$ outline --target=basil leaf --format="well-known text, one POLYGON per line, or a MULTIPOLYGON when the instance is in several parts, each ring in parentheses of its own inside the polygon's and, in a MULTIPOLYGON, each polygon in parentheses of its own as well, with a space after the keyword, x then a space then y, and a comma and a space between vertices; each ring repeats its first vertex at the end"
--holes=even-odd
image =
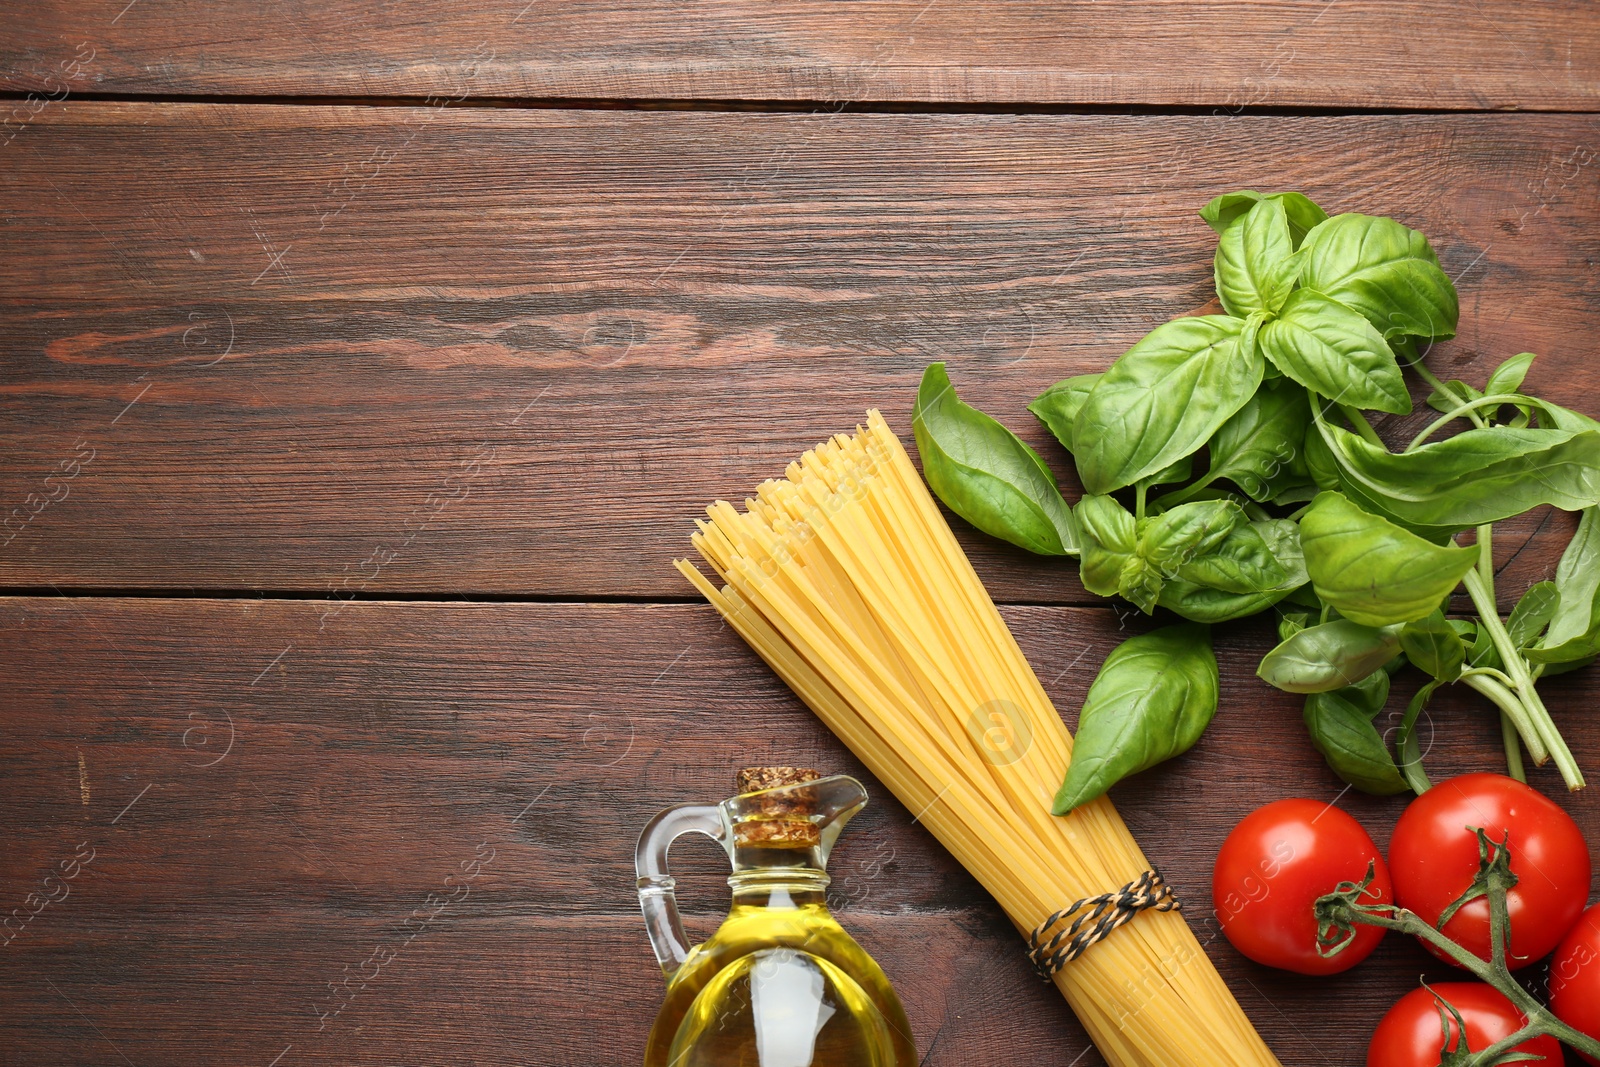
POLYGON ((1593 606, 1600 591, 1600 509, 1590 507, 1583 510, 1576 532, 1564 550, 1557 567, 1555 582, 1559 595, 1557 610, 1552 616, 1543 645, 1553 648, 1587 633, 1594 628, 1596 613, 1593 606))
POLYGON ((1366 512, 1337 492, 1322 492, 1300 520, 1301 540, 1311 581, 1318 596, 1350 620, 1374 627, 1420 619, 1435 610, 1479 559, 1476 547, 1437 546, 1383 518, 1366 512))
MULTIPOLYGON (((1569 650, 1565 652, 1554 651, 1559 653, 1563 658, 1549 660, 1542 663, 1543 668, 1540 677, 1551 677, 1559 674, 1568 673, 1588 666, 1600 658, 1600 650, 1593 654, 1568 658, 1563 657, 1571 654, 1569 650)), ((1529 656, 1524 656, 1532 662, 1540 662, 1529 656)), ((1595 643, 1600 647, 1600 642, 1595 643)))
POLYGON ((1408 787, 1373 720, 1382 709, 1387 698, 1390 682, 1386 672, 1376 671, 1360 682, 1330 692, 1309 694, 1306 700, 1303 716, 1313 744, 1340 778, 1360 790, 1375 795, 1390 795, 1404 791, 1408 787))
POLYGON ((1219 673, 1206 628, 1182 623, 1128 639, 1109 654, 1090 688, 1081 713, 1068 771, 1051 808, 1059 816, 1104 794, 1115 782, 1188 750, 1198 740, 1218 709, 1219 673))
POLYGON ((1486 627, 1477 626, 1471 645, 1467 648, 1467 662, 1472 666, 1499 669, 1503 669, 1503 664, 1490 632, 1486 627))
POLYGON ((1270 194, 1267 199, 1278 200, 1284 204, 1289 225, 1293 246, 1298 250, 1310 231, 1328 219, 1326 212, 1302 193, 1292 191, 1270 194))
POLYGON ((1253 521, 1248 527, 1237 527, 1209 559, 1232 555, 1241 547, 1249 548, 1249 539, 1241 534, 1246 529, 1265 542, 1287 577, 1278 587, 1254 592, 1238 593, 1187 580, 1185 574, 1201 574, 1206 572, 1189 568, 1181 569, 1178 576, 1165 582, 1158 603, 1191 621, 1206 623, 1224 622, 1255 614, 1291 596, 1304 586, 1307 580, 1296 524, 1289 519, 1253 521))
POLYGON ((1240 594, 1273 592, 1290 588, 1290 572, 1278 560, 1255 524, 1243 524, 1230 531, 1223 542, 1213 552, 1195 556, 1178 569, 1176 577, 1217 590, 1240 594))
POLYGON ((1342 487, 1338 464, 1317 423, 1313 421, 1308 427, 1303 446, 1304 461, 1307 471, 1315 485, 1320 489, 1337 490, 1342 487))
POLYGON ((1459 311, 1457 293, 1424 235, 1391 219, 1351 213, 1336 216, 1316 227, 1306 238, 1301 284, 1353 308, 1386 337, 1408 335, 1440 340, 1454 336, 1459 311))
POLYGON ((1293 247, 1298 248, 1308 232, 1327 219, 1326 213, 1302 193, 1289 191, 1272 194, 1265 197, 1252 189, 1217 196, 1198 213, 1218 234, 1224 233, 1230 224, 1263 200, 1280 202, 1285 209, 1293 247))
POLYGON ((1506 629, 1513 645, 1521 650, 1534 644, 1555 615, 1559 599, 1558 588, 1555 582, 1543 581, 1531 586, 1520 599, 1506 622, 1506 629))
POLYGON ((1292 589, 1273 590, 1268 592, 1239 594, 1204 586, 1178 578, 1164 581, 1157 603, 1190 621, 1209 624, 1226 622, 1254 615, 1276 604, 1291 593, 1292 589))
POLYGON ((1114 363, 1086 399, 1075 420, 1071 436, 1079 444, 1075 456, 1080 477, 1089 493, 1106 493, 1131 484, 1197 450, 1254 393, 1261 380, 1262 362, 1258 353, 1240 353, 1238 342, 1244 323, 1227 315, 1180 318, 1155 329, 1114 363))
POLYGON ((1399 650, 1399 626, 1368 627, 1344 618, 1303 629, 1282 642, 1262 659, 1257 674, 1270 684, 1285 691, 1303 693, 1326 692, 1352 684, 1384 666, 1399 650))
POLYGON ((1363 506, 1380 512, 1410 528, 1445 534, 1515 516, 1544 503, 1574 512, 1600 503, 1600 432, 1501 427, 1468 430, 1403 453, 1393 453, 1315 415, 1317 428, 1337 464, 1344 492, 1363 506))
POLYGON ((1197 501, 1180 505, 1158 515, 1148 516, 1138 522, 1137 552, 1160 570, 1164 576, 1172 576, 1196 557, 1209 552, 1222 542, 1236 526, 1244 521, 1244 515, 1238 504, 1229 499, 1197 501))
POLYGON ((1409 702, 1397 732, 1395 741, 1398 769, 1409 787, 1419 795, 1431 788, 1431 783, 1422 765, 1422 755, 1417 738, 1416 724, 1420 715, 1434 692, 1442 683, 1436 679, 1423 685, 1409 702))
POLYGON ((995 420, 958 399, 942 362, 927 367, 915 403, 913 428, 927 482, 936 495, 957 514, 982 531, 1041 555, 1066 555, 1078 552, 1073 516, 1045 462, 1025 443, 995 420))
POLYGON ((1539 647, 1525 649, 1525 656, 1530 662, 1547 664, 1546 673, 1558 673, 1551 668, 1586 662, 1600 652, 1600 509, 1590 508, 1584 510, 1577 530, 1558 563, 1555 582, 1558 593, 1558 603, 1539 647))
POLYGON ((1412 404, 1394 354, 1377 330, 1355 310, 1326 295, 1309 289, 1298 289, 1289 296, 1277 318, 1262 326, 1259 344, 1264 355, 1286 375, 1312 391, 1344 404, 1394 413, 1408 413, 1412 404))
POLYGON ((1290 237, 1286 212, 1281 201, 1263 201, 1237 218, 1223 231, 1214 259, 1214 278, 1216 290, 1223 307, 1231 314, 1242 318, 1256 311, 1277 312, 1293 287, 1299 266, 1290 237))
POLYGON ((1548 424, 1552 428, 1579 433, 1586 431, 1600 431, 1600 422, 1590 417, 1544 400, 1524 395, 1518 395, 1516 399, 1520 403, 1525 402, 1541 411, 1541 426, 1548 424))
POLYGON ((1409 661, 1441 683, 1448 683, 1457 680, 1462 672, 1466 650, 1461 638, 1439 609, 1423 618, 1406 623, 1400 632, 1400 644, 1409 661))
POLYGON ((1100 372, 1067 378, 1049 387, 1028 405, 1028 410, 1034 414, 1069 452, 1076 451, 1072 431, 1074 420, 1090 393, 1100 381, 1100 372))
POLYGON ((1263 199, 1262 194, 1252 190, 1241 190, 1236 192, 1219 195, 1206 204, 1199 212, 1200 217, 1220 235, 1237 219, 1248 212, 1263 199))
POLYGON ((1485 395, 1500 393, 1514 393, 1519 391, 1528 371, 1536 357, 1534 353, 1525 352, 1509 358, 1500 364, 1490 375, 1484 390, 1485 395))
POLYGON ((1111 496, 1085 495, 1073 511, 1080 533, 1080 578, 1087 590, 1101 596, 1117 596, 1121 571, 1135 551, 1135 521, 1133 515, 1111 496))
POLYGON ((1309 481, 1294 481, 1273 493, 1268 502, 1277 505, 1284 506, 1307 503, 1314 498, 1319 489, 1315 484, 1309 481))
POLYGON ((1276 481, 1292 474, 1295 463, 1303 451, 1310 415, 1304 390, 1293 382, 1282 380, 1261 387, 1255 395, 1217 430, 1209 445, 1210 465, 1207 480, 1225 478, 1239 486, 1252 500, 1265 501, 1275 494, 1276 481))

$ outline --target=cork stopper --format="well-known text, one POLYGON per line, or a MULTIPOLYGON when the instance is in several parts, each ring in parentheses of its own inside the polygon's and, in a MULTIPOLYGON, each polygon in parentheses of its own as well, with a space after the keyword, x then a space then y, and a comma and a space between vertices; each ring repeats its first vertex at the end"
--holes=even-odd
POLYGON ((748 793, 818 780, 823 776, 815 769, 786 766, 753 766, 740 769, 736 777, 736 787, 739 794, 748 793))
MULTIPOLYGON (((794 790, 782 795, 762 798, 752 804, 750 814, 735 824, 736 844, 746 847, 805 849, 817 846, 820 840, 819 828, 808 818, 816 798, 811 790, 794 790)), ((736 776, 737 791, 740 795, 815 781, 823 776, 814 769, 785 766, 743 767, 736 776)))

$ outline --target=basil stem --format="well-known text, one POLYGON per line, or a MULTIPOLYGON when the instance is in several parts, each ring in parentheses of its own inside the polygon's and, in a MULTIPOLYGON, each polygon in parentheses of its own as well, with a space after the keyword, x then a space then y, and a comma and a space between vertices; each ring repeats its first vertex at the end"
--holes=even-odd
POLYGON ((1500 717, 1502 740, 1507 762, 1508 774, 1514 779, 1525 784, 1527 780, 1518 733, 1512 720, 1502 711, 1500 717))
POLYGON ((1376 446, 1387 450, 1387 447, 1358 408, 1340 403, 1338 406, 1361 437, 1376 446))
MULTIPOLYGON (((1437 378, 1419 358, 1408 365, 1433 389, 1451 402, 1453 406, 1461 406, 1471 397, 1462 397, 1448 384, 1437 378)), ((1487 428, 1487 423, 1476 410, 1469 409, 1464 412, 1477 428, 1487 428)))
MULTIPOLYGON (((1527 663, 1506 632, 1498 613, 1497 605, 1477 570, 1467 571, 1463 581, 1480 617, 1480 623, 1488 632, 1513 683, 1513 702, 1526 712, 1526 724, 1518 722, 1519 730, 1538 764, 1544 762, 1535 754, 1537 741, 1555 762, 1569 790, 1581 789, 1585 783, 1581 771, 1536 691, 1527 663)), ((1488 680, 1479 676, 1473 687, 1495 698, 1483 685, 1488 680)), ((1511 711, 1507 705, 1498 701, 1503 709, 1511 711)))
MULTIPOLYGON (((1455 418, 1476 412, 1477 408, 1488 407, 1494 408, 1523 399, 1520 394, 1511 393, 1485 395, 1461 403, 1432 422, 1413 438, 1402 451, 1409 452, 1421 446, 1428 438, 1455 418)), ((1487 428, 1486 424, 1478 419, 1476 428, 1487 428)))
MULTIPOLYGON (((1527 783, 1526 772, 1523 762, 1518 730, 1515 723, 1505 710, 1501 709, 1499 713, 1502 741, 1509 775, 1517 781, 1527 783)), ((1492 524, 1484 524, 1477 527, 1477 540, 1479 552, 1478 572, 1490 596, 1490 601, 1494 601, 1494 576, 1492 554, 1492 524)), ((1415 447, 1431 433, 1431 429, 1413 442, 1411 447, 1415 447)), ((1457 408, 1456 413, 1462 412, 1465 408, 1457 408)))
POLYGON ((1465 672, 1460 680, 1487 698, 1499 708, 1502 714, 1510 719, 1526 745, 1529 756, 1539 765, 1548 761, 1550 757, 1541 734, 1534 724, 1530 714, 1511 687, 1496 678, 1486 670, 1476 668, 1465 672))

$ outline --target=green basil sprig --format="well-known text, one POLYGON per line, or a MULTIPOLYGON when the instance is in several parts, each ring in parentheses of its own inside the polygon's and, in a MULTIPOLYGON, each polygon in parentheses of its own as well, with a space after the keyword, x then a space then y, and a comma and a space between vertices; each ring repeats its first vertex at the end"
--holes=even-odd
POLYGON ((1216 713, 1219 696, 1219 674, 1208 631, 1203 626, 1185 623, 1127 639, 1108 655, 1090 688, 1081 713, 1069 767, 1051 808, 1060 816, 1104 794, 1116 782, 1192 748, 1216 713))
MULTIPOLYGON (((919 394, 917 431, 929 483, 951 508, 981 528, 1045 555, 1081 550, 1080 571, 1086 590, 1209 625, 1279 607, 1281 643, 1263 658, 1258 673, 1274 686, 1308 695, 1304 718, 1313 743, 1342 778, 1369 792, 1428 789, 1419 735, 1428 700, 1443 685, 1466 684, 1500 709, 1509 772, 1521 777, 1523 749, 1536 765, 1552 759, 1570 788, 1584 780, 1537 690, 1536 680, 1600 657, 1600 420, 1524 392, 1535 357, 1523 352, 1497 365, 1481 388, 1432 375, 1423 343, 1454 336, 1459 313, 1458 294, 1425 236, 1395 220, 1350 212, 1331 216, 1301 193, 1240 190, 1213 198, 1199 213, 1219 236, 1211 270, 1224 314, 1180 318, 1158 327, 1100 372, 1052 384, 1028 406, 1070 454, 1087 495, 1068 512, 1043 461, 999 424, 955 400, 941 367, 930 368, 919 394), (1492 524, 1545 504, 1585 513, 1553 582, 1535 583, 1505 620, 1496 606, 1492 524), (1392 760, 1374 723, 1388 691, 1388 674, 1410 663, 1428 676, 1399 723, 1392 760), (1365 413, 1406 413, 1411 408, 1411 375, 1420 379, 1440 417, 1409 441, 1386 442, 1365 413), (1442 610, 1457 590, 1467 593, 1477 617, 1447 619, 1442 610), (1454 538, 1475 528, 1476 545, 1459 546, 1454 538)), ((1105 786, 1140 761, 1120 758, 1098 763, 1105 786)))
POLYGON ((956 513, 986 533, 1042 555, 1068 555, 1077 553, 1077 536, 1071 510, 1062 497, 1054 477, 1041 457, 999 422, 959 400, 941 362, 927 367, 916 399, 913 427, 925 477, 933 491, 956 513))

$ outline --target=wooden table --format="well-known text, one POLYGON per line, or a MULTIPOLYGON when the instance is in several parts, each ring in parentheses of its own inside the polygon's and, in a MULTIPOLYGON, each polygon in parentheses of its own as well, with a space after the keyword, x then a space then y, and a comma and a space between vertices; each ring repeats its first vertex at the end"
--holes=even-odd
MULTIPOLYGON (((1331 208, 1391 214, 1427 232, 1463 294, 1460 337, 1428 355, 1438 373, 1478 382, 1505 355, 1534 350, 1533 389, 1594 413, 1600 307, 1600 23, 1591 3, 1080 3, 564 2, 258 5, 240 0, 10 1, 0 50, 9 113, 0 142, 0 584, 0 904, 15 917, 0 955, 0 1062, 7 1064, 635 1064, 662 991, 633 900, 632 842, 649 815, 669 803, 723 798, 741 763, 803 763, 863 776, 875 799, 835 856, 833 893, 849 926, 894 978, 929 1064, 1100 1064, 1061 998, 1031 978, 1016 935, 980 888, 696 599, 669 566, 706 501, 742 495, 804 448, 878 405, 903 433, 922 366, 947 358, 963 392, 1070 470, 1024 405, 1053 380, 1100 368, 1155 324, 1209 300, 1211 236, 1194 211, 1218 191, 1301 188, 1331 208)), ((1289 794, 1337 798, 1384 842, 1402 802, 1347 794, 1305 741, 1296 701, 1252 677, 1270 631, 1247 623, 1220 634, 1224 709, 1195 752, 1117 789, 1119 807, 1184 898, 1214 960, 1286 1064, 1355 1064, 1383 1007, 1436 965, 1395 939, 1352 980, 1301 980, 1243 962, 1208 923, 1210 865, 1225 830, 1255 804, 1289 794)), ((1098 660, 1135 620, 1081 589, 1073 564, 1040 562, 960 528, 959 534, 1070 724, 1098 660)), ((1483 702, 1451 692, 1434 703, 1434 773, 1498 767, 1495 724, 1483 702)), ((1539 513, 1498 539, 1506 600, 1552 569, 1571 520, 1539 513)), ((1600 775, 1599 675, 1554 678, 1546 695, 1590 775, 1600 775)), ((712 930, 727 894, 713 850, 681 846, 682 896, 697 936, 712 930)), ((1600 843, 1600 802, 1591 789, 1568 807, 1600 843)))

